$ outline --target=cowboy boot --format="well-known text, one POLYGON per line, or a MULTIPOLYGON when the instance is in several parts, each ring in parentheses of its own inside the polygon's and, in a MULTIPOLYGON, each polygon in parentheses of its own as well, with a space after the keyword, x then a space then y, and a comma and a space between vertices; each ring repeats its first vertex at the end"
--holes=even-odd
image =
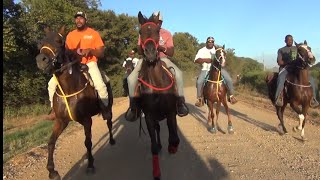
POLYGON ((182 117, 188 115, 189 111, 189 110, 185 103, 185 98, 183 96, 179 96, 178 98, 177 96, 177 112, 178 116, 182 117))
POLYGON ((131 98, 130 96, 130 106, 127 111, 125 115, 126 120, 132 122, 136 121, 140 116, 141 115, 141 111, 138 107, 138 101, 137 103, 138 99, 135 97, 136 98, 131 98))
POLYGON ((319 102, 317 101, 315 97, 313 97, 310 102, 310 106, 311 108, 315 108, 319 106, 319 102))
POLYGON ((235 95, 230 95, 228 98, 228 103, 229 101, 232 105, 233 104, 237 103, 237 99, 233 96, 235 95))
POLYGON ((197 103, 196 101, 195 106, 200 107, 202 107, 204 104, 203 98, 201 97, 199 98, 197 98, 197 103))

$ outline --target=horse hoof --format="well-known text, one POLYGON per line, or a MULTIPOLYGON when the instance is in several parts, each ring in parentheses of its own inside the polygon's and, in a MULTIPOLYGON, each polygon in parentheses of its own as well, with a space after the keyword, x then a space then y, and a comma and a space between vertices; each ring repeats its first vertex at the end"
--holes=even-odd
POLYGON ((87 168, 86 170, 86 174, 89 175, 95 174, 95 168, 93 167, 91 168, 87 168))
POLYGON ((161 179, 160 176, 158 177, 154 177, 154 180, 160 180, 161 179))
POLYGON ((114 139, 110 139, 109 144, 111 145, 115 145, 116 141, 114 139))
POLYGON ((49 173, 49 178, 55 180, 61 180, 61 178, 58 172, 56 171, 51 172, 53 173, 49 173))
POLYGON ((168 148, 168 152, 171 154, 175 154, 177 152, 178 146, 169 145, 168 148))
POLYGON ((234 134, 234 130, 232 126, 228 126, 228 133, 230 134, 234 134))
POLYGON ((210 128, 207 130, 213 134, 215 134, 217 132, 215 128, 210 128))

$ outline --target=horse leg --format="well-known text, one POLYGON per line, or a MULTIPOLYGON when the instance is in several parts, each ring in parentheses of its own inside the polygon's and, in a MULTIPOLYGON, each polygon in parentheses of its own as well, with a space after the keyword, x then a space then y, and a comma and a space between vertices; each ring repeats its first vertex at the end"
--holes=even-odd
POLYGON ((283 114, 286 107, 287 103, 283 103, 285 104, 281 107, 280 106, 276 106, 276 109, 278 118, 280 121, 279 127, 282 126, 281 130, 282 129, 284 134, 288 134, 287 129, 285 127, 283 118, 283 114))
POLYGON ((218 119, 221 105, 221 103, 219 100, 216 105, 216 124, 218 131, 220 129, 221 130, 220 126, 219 128, 218 119))
POLYGON ((208 106, 209 111, 208 112, 208 122, 207 122, 210 127, 210 122, 211 120, 211 129, 209 126, 209 129, 208 127, 209 132, 214 133, 216 133, 216 130, 214 120, 213 104, 213 103, 209 101, 208 106))
POLYGON ((155 125, 156 132, 156 136, 157 142, 159 149, 160 152, 162 148, 160 136, 160 126, 158 121, 155 125))
POLYGON ((151 119, 149 114, 146 114, 145 119, 147 126, 147 127, 151 141, 151 150, 153 157, 153 175, 154 179, 160 179, 160 177, 161 173, 160 173, 159 156, 158 158, 159 149, 156 138, 156 134, 155 125, 154 121, 151 119))
POLYGON ((304 129, 306 118, 307 111, 309 108, 309 106, 308 105, 304 105, 302 106, 302 110, 299 108, 297 103, 292 103, 290 104, 293 110, 298 114, 300 122, 299 120, 299 126, 293 128, 294 131, 301 130, 301 136, 303 140, 304 138, 304 129))
POLYGON ((234 131, 231 119, 230 112, 226 99, 225 97, 222 101, 223 106, 225 107, 226 113, 228 117, 228 133, 230 134, 234 134, 234 131))
POLYGON ((177 152, 179 143, 180 143, 180 140, 178 136, 177 130, 177 126, 176 115, 174 114, 172 114, 167 116, 167 124, 169 132, 169 139, 168 152, 171 154, 175 154, 177 152))
POLYGON ((94 159, 92 155, 92 135, 91 131, 92 123, 92 119, 91 117, 89 118, 84 119, 83 123, 85 135, 85 145, 87 149, 87 159, 88 159, 87 174, 96 172, 93 164, 94 163, 94 159))
POLYGON ((52 179, 61 179, 61 178, 58 172, 54 170, 54 164, 53 155, 55 147, 56 142, 58 138, 67 126, 69 122, 68 120, 64 121, 60 119, 56 119, 54 124, 53 131, 49 140, 48 145, 48 157, 47 168, 49 172, 49 178, 52 179))
POLYGON ((110 109, 111 116, 109 116, 111 117, 107 119, 107 124, 109 132, 110 139, 109 142, 112 146, 113 145, 116 143, 113 137, 112 126, 113 128, 112 115, 112 110, 110 109))

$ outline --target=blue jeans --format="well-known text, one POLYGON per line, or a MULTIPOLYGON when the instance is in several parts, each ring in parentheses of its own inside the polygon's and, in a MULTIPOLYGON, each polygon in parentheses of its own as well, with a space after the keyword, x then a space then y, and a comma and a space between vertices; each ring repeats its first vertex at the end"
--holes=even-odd
POLYGON ((197 98, 203 97, 202 96, 202 92, 201 92, 203 84, 204 84, 206 76, 208 72, 207 70, 202 70, 198 77, 196 84, 197 92, 197 98))
MULTIPOLYGON (((276 101, 281 91, 283 90, 285 81, 286 79, 286 75, 287 77, 288 72, 286 68, 283 68, 279 73, 277 80, 277 87, 275 95, 275 101, 276 101)), ((313 95, 314 99, 316 97, 317 87, 315 85, 315 81, 313 77, 309 74, 309 81, 313 90, 313 95)))
POLYGON ((234 90, 233 83, 231 77, 227 71, 223 68, 221 70, 221 74, 223 77, 223 79, 227 87, 228 91, 228 96, 232 95, 234 94, 234 90))
MULTIPOLYGON (((169 70, 175 75, 176 81, 176 85, 178 90, 178 94, 181 98, 182 97, 184 96, 183 83, 183 75, 181 70, 173 63, 168 58, 164 57, 160 59, 165 62, 168 68, 172 68, 169 70)), ((141 68, 142 62, 144 60, 140 59, 134 69, 128 77, 127 80, 128 80, 129 94, 130 97, 134 97, 134 94, 135 88, 138 82, 138 78, 139 72, 141 68)))

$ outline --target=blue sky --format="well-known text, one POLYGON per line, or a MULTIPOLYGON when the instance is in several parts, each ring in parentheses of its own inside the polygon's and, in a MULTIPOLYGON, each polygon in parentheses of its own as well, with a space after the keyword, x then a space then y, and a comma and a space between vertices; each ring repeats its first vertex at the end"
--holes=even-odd
POLYGON ((227 48, 234 48, 237 56, 254 58, 260 62, 264 60, 267 67, 271 67, 276 66, 276 56, 277 50, 285 45, 284 40, 285 35, 292 34, 296 42, 302 42, 306 39, 317 59, 317 63, 320 58, 320 1, 318 0, 234 0, 169 0, 101 0, 102 7, 98 8, 104 10, 112 10, 117 14, 127 14, 130 16, 137 16, 139 10, 148 17, 156 10, 160 10, 163 16, 164 20, 162 27, 169 30, 172 34, 176 32, 187 32, 197 38, 200 43, 205 41, 208 36, 214 36, 216 44, 222 45, 225 44, 227 48))

